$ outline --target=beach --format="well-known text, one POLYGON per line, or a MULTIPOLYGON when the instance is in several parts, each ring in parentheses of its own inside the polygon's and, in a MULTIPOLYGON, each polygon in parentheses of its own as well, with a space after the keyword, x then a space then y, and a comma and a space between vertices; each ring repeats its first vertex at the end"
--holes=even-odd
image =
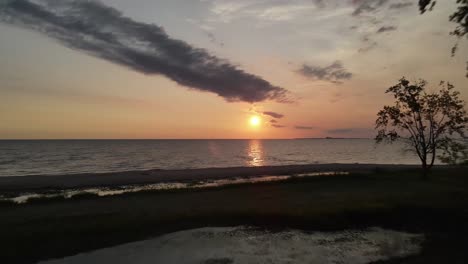
MULTIPOLYGON (((24 204, 0 203, 0 231, 2 238, 1 259, 7 263, 31 263, 64 257, 157 237, 179 231, 208 227, 225 227, 250 226, 273 232, 286 232, 290 229, 317 232, 379 228, 425 235, 420 254, 403 257, 406 263, 459 263, 467 258, 465 250, 468 236, 468 184, 466 168, 435 168, 428 181, 421 180, 420 172, 412 168, 390 167, 383 170, 371 165, 348 165, 343 167, 361 169, 348 175, 321 176, 297 178, 276 182, 267 182, 198 189, 147 191, 111 196, 83 195, 70 198, 37 199, 24 204)), ((253 172, 246 168, 244 176, 271 170, 261 168, 253 172)), ((289 173, 286 167, 273 168, 280 174, 289 173)), ((400 263, 401 259, 397 258, 378 263, 400 263)), ((295 167, 290 173, 302 172, 307 168, 295 167)), ((208 169, 189 174, 201 177, 208 169)), ((334 167, 329 165, 319 166, 311 165, 314 169, 334 167)), ((213 172, 212 177, 225 177, 229 176, 213 172)), ((19 183, 8 188, 20 190, 19 183)), ((28 187, 44 187, 37 183, 28 187)), ((72 177, 60 175, 59 179, 72 177)))
MULTIPOLYGON (((138 184, 150 184, 166 182, 177 182, 198 181, 212 179, 227 179, 237 177, 270 176, 299 174, 304 173, 332 173, 336 172, 359 173, 369 173, 377 170, 394 171, 399 171, 411 169, 417 169, 421 166, 415 165, 368 164, 311 164, 305 165, 266 166, 248 167, 213 168, 174 170, 156 170, 98 173, 73 174, 65 175, 39 175, 4 177, 0 177, 0 191, 5 192, 13 192, 52 189, 60 189, 94 187, 116 186, 138 184)), ((441 168, 448 166, 438 166, 441 168)))
POLYGON ((435 0, 294 0, 210 0, 188 1, 152 0, 0 0, 0 203, 0 264, 314 264, 468 264, 468 70, 465 63, 468 56, 468 0, 439 1, 435 0))

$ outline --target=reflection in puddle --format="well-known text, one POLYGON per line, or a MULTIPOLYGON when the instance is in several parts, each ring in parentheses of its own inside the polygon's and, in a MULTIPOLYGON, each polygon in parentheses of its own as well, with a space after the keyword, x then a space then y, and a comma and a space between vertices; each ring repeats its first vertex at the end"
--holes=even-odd
POLYGON ((315 173, 308 173, 292 175, 266 176, 262 176, 238 178, 217 179, 192 182, 169 182, 152 184, 138 185, 131 185, 115 187, 100 187, 84 189, 59 190, 55 191, 50 191, 43 193, 24 193, 8 197, 0 195, 0 201, 12 201, 19 204, 27 202, 32 199, 49 198, 56 198, 60 197, 67 198, 71 198, 78 195, 88 194, 92 194, 100 196, 104 196, 119 195, 127 193, 134 193, 144 191, 171 190, 182 189, 192 189, 216 187, 241 184, 282 181, 290 179, 299 178, 319 176, 347 175, 347 172, 319 172, 315 173))
POLYGON ((313 264, 338 263, 363 264, 386 260, 397 257, 403 257, 419 253, 424 236, 419 234, 414 234, 374 228, 363 230, 346 230, 338 232, 306 232, 299 230, 287 230, 280 232, 272 232, 242 226, 240 227, 206 228, 187 230, 168 234, 152 239, 99 250, 62 259, 43 262, 48 264, 95 263, 170 263, 188 264, 229 263, 309 263, 313 264))
POLYGON ((249 141, 248 152, 249 159, 248 164, 250 166, 262 166, 263 164, 263 150, 262 141, 260 140, 251 140, 249 141))

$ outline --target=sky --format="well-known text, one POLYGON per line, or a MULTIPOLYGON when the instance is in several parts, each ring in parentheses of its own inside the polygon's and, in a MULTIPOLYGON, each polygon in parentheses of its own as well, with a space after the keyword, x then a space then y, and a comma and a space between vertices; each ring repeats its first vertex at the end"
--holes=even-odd
POLYGON ((79 139, 226 138, 375 137, 374 124, 377 112, 386 104, 392 104, 392 97, 384 92, 404 76, 410 80, 427 79, 430 90, 436 90, 441 79, 453 83, 463 99, 468 101, 468 80, 465 76, 468 42, 462 38, 456 56, 451 57, 451 48, 458 40, 448 33, 456 26, 447 19, 456 9, 455 0, 439 0, 433 11, 420 16, 416 0, 163 0, 103 0, 99 1, 55 0, 0 0, 0 139, 79 139), (249 121, 252 116, 260 117, 260 126, 252 126, 249 121))

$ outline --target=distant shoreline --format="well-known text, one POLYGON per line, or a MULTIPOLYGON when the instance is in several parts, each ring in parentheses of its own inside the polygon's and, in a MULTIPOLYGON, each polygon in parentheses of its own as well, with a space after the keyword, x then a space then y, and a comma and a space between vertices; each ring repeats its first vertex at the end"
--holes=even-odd
MULTIPOLYGON (((0 191, 11 192, 50 189, 67 189, 78 188, 115 186, 139 184, 150 184, 166 182, 177 182, 198 181, 210 179, 221 179, 241 177, 267 176, 288 175, 303 173, 330 172, 366 173, 375 172, 376 170, 397 171, 416 169, 420 167, 419 165, 399 165, 377 164, 310 164, 306 165, 293 165, 249 167, 209 168, 197 169, 167 170, 124 171, 120 172, 71 174, 63 175, 44 175, 14 176, 0 177, 0 191)), ((444 169, 448 166, 436 166, 444 169)))
POLYGON ((341 140, 352 139, 363 140, 361 139, 369 140, 373 140, 372 138, 358 137, 323 137, 319 138, 294 138, 294 140, 300 140, 317 139, 321 139, 332 140, 336 139, 341 140))
POLYGON ((131 139, 133 138, 127 139, 123 138, 109 139, 89 138, 89 139, 84 138, 82 139, 78 138, 74 139, 73 138, 67 139, 52 139, 54 138, 48 139, 47 138, 41 139, 26 139, 28 138, 22 139, 0 139, 0 141, 153 141, 174 141, 178 140, 183 141, 194 141, 198 140, 202 141, 230 140, 236 141, 234 140, 293 140, 316 139, 360 139, 373 140, 373 138, 359 137, 312 137, 310 138, 192 138, 194 139, 188 138, 164 138, 144 139, 146 138, 138 139, 131 139))

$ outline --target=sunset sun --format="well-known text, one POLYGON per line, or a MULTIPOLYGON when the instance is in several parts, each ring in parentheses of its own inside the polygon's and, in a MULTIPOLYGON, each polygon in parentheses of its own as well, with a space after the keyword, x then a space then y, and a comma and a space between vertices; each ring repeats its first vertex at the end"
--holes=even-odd
POLYGON ((261 121, 260 117, 256 116, 252 116, 249 121, 250 125, 254 127, 256 127, 260 125, 261 121))

